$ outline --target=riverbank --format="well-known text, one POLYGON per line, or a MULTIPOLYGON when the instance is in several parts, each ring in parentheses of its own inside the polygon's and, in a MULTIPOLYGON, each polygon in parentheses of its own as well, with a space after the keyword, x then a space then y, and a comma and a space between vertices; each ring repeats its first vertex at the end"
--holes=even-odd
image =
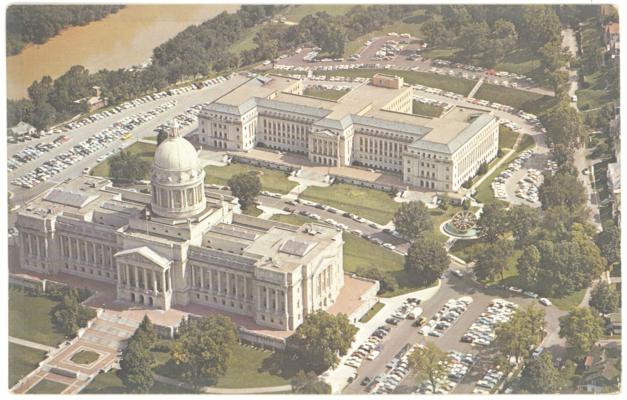
POLYGON ((235 4, 211 5, 194 4, 182 5, 145 5, 133 4, 126 7, 98 21, 91 22, 87 25, 68 28, 56 36, 49 39, 45 44, 27 46, 19 55, 7 57, 7 98, 16 99, 27 96, 27 87, 47 74, 53 78, 63 75, 72 65, 82 65, 93 72, 103 69, 114 69, 130 67, 145 62, 152 54, 153 49, 174 36, 188 26, 201 23, 225 11, 231 13, 237 11, 240 6, 235 4))

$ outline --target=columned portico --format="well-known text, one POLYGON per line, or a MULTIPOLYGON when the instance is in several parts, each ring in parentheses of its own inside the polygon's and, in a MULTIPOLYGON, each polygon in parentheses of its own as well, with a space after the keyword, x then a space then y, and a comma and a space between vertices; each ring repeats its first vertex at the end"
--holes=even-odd
POLYGON ((171 261, 162 257, 147 247, 141 247, 119 252, 115 254, 118 275, 117 288, 117 298, 124 301, 167 310, 171 305, 172 290, 171 275, 171 261))

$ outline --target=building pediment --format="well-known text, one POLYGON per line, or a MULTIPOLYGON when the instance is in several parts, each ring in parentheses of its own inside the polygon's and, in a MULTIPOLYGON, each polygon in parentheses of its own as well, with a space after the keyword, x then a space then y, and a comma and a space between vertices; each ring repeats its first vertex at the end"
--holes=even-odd
POLYGON ((114 255, 115 258, 138 263, 144 264, 148 263, 149 264, 155 265, 163 269, 169 268, 171 261, 161 256, 149 248, 145 246, 141 247, 135 248, 122 251, 118 252, 114 255))

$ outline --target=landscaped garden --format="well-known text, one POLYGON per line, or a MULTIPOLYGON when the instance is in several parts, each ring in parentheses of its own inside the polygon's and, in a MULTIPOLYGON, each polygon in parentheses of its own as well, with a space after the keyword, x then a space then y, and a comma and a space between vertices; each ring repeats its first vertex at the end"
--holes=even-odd
POLYGON ((321 203, 355 214, 379 224, 386 224, 391 221, 400 204, 395 202, 390 194, 379 190, 360 187, 350 184, 339 183, 326 187, 321 187, 309 186, 300 196, 300 198, 321 203))
POLYGON ((344 90, 322 89, 318 89, 308 88, 304 90, 303 95, 330 100, 337 100, 343 96, 348 93, 348 89, 344 90))
POLYGON ((262 185, 262 190, 278 193, 285 194, 295 187, 298 183, 289 180, 286 172, 246 164, 234 163, 224 167, 210 166, 205 168, 205 183, 217 184, 222 185, 227 185, 228 180, 234 175, 249 172, 254 172, 258 174, 262 185))
POLYGON ((94 362, 100 357, 98 353, 91 351, 83 350, 77 353, 76 353, 72 356, 70 360, 75 363, 80 364, 88 365, 94 362))
POLYGON ((59 303, 48 298, 29 295, 21 291, 12 288, 9 292, 9 335, 13 337, 19 338, 54 347, 65 340, 65 336, 56 329, 51 320, 51 312, 59 303))
POLYGON ((443 113, 443 108, 438 106, 433 105, 424 103, 414 100, 413 103, 413 108, 412 110, 413 114, 430 117, 438 117, 443 113))
POLYGON ((43 360, 45 356, 45 351, 34 349, 13 343, 9 343, 8 353, 9 357, 9 386, 12 387, 21 379, 37 368, 39 362, 43 360))
POLYGON ((366 314, 362 316, 359 322, 365 323, 371 320, 385 305, 385 304, 378 302, 366 313, 366 314))

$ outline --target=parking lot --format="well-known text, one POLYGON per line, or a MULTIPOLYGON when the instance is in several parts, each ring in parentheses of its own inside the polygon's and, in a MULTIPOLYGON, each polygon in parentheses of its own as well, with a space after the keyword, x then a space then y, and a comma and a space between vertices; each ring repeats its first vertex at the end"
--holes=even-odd
POLYGON ((14 195, 13 200, 16 205, 32 198, 65 179, 79 175, 87 168, 91 168, 106 157, 111 156, 111 151, 131 144, 138 138, 157 135, 156 129, 176 118, 182 127, 181 134, 186 134, 196 127, 194 121, 196 111, 193 107, 216 98, 243 82, 246 77, 236 76, 230 79, 213 80, 214 84, 201 89, 191 90, 177 89, 171 95, 150 101, 140 101, 134 106, 122 110, 109 116, 72 128, 66 127, 63 133, 46 135, 21 143, 8 145, 9 158, 28 147, 37 147, 40 143, 44 145, 59 139, 58 146, 47 150, 40 156, 28 159, 12 171, 9 171, 9 183, 27 174, 39 180, 23 180, 9 186, 14 195), (107 143, 101 136, 103 147, 96 149, 98 140, 93 138, 95 134, 110 129, 121 120, 130 121, 153 111, 172 100, 176 100, 176 105, 162 112, 131 130, 127 140, 115 139, 107 143), (52 160, 64 153, 66 157, 75 155, 70 150, 83 158, 75 158, 72 165, 65 168, 56 167, 60 172, 55 171, 47 165, 48 171, 43 168, 39 171, 34 171, 42 166, 42 160, 52 160), (49 175, 46 181, 36 178, 36 173, 49 175), (78 150, 86 151, 85 147, 93 152, 81 155, 78 150), (20 183, 25 183, 33 187, 25 187, 20 183), (80 148, 73 148, 81 143, 80 148))
MULTIPOLYGON (((441 289, 432 298, 421 303, 422 315, 430 321, 450 300, 457 300, 468 296, 472 298, 472 302, 445 330, 437 330, 443 333, 439 336, 424 336, 419 331, 423 328, 413 326, 415 320, 407 319, 401 321, 395 326, 390 324, 390 332, 377 344, 379 353, 374 360, 365 360, 360 364, 354 381, 347 386, 343 393, 352 394, 364 394, 373 389, 361 384, 365 378, 370 378, 370 382, 383 373, 382 381, 389 371, 386 367, 394 358, 405 345, 424 344, 427 340, 434 343, 441 349, 447 352, 458 352, 462 357, 469 354, 473 357, 473 367, 469 368, 459 382, 454 379, 455 385, 448 390, 452 393, 472 393, 477 383, 492 366, 493 349, 491 345, 482 345, 460 341, 469 329, 487 310, 495 299, 501 299, 512 302, 520 307, 530 304, 539 304, 538 300, 524 295, 506 290, 494 289, 483 289, 467 277, 458 278, 449 273, 443 281, 441 289)), ((413 372, 409 371, 407 375, 395 388, 394 393, 414 393, 426 387, 420 387, 413 372)), ((557 329, 557 319, 564 313, 553 307, 546 307, 547 317, 547 329, 557 329)), ((384 308, 381 312, 390 317, 396 310, 384 308)), ((463 371, 457 364, 458 372, 463 371)))

